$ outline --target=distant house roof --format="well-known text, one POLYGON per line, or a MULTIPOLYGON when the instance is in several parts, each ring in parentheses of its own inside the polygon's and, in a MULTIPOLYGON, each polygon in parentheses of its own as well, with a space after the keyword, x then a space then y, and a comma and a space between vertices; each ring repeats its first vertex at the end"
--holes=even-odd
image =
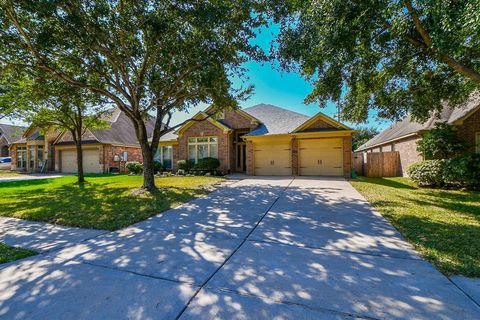
MULTIPOLYGON (((90 131, 95 139, 91 139, 84 141, 89 143, 96 142, 104 144, 108 144, 132 146, 139 146, 139 144, 134 127, 132 122, 124 112, 117 108, 109 109, 102 118, 110 124, 108 128, 90 131)), ((152 134, 155 123, 155 118, 150 118, 146 123, 147 133, 149 137, 152 134)), ((71 143, 68 141, 62 141, 55 144, 66 144, 71 143)))
POLYGON ((269 104, 259 104, 242 110, 243 111, 259 120, 261 124, 247 135, 246 136, 270 135, 273 134, 284 134, 292 132, 306 121, 311 117, 269 104))
POLYGON ((356 151, 360 151, 381 145, 388 142, 398 140, 413 135, 417 134, 422 131, 431 129, 439 122, 445 122, 449 124, 456 124, 463 119, 469 116, 473 112, 480 108, 480 92, 475 92, 464 104, 454 107, 446 103, 443 106, 442 112, 436 112, 424 123, 419 123, 413 120, 410 115, 403 120, 394 124, 371 139, 359 147, 356 151))
POLYGON ((24 132, 27 128, 26 127, 11 125, 4 124, 0 124, 0 137, 4 137, 6 140, 8 144, 10 144, 22 138, 22 136, 24 132))

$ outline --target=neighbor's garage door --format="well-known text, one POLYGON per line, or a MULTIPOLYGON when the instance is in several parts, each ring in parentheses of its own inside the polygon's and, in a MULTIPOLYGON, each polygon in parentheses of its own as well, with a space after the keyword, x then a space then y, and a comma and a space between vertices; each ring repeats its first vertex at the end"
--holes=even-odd
POLYGON ((254 163, 255 175, 292 175, 291 160, 291 142, 273 143, 271 142, 267 143, 261 142, 263 143, 254 143, 254 163))
POLYGON ((329 138, 327 139, 311 139, 299 140, 299 174, 302 175, 339 176, 343 175, 343 138, 329 138))
MULTIPOLYGON (((86 150, 83 150, 83 167, 85 173, 102 173, 100 162, 99 164, 99 153, 98 149, 90 149, 86 150)), ((73 150, 66 150, 61 152, 61 172, 66 173, 76 173, 77 171, 76 156, 76 152, 73 150)))

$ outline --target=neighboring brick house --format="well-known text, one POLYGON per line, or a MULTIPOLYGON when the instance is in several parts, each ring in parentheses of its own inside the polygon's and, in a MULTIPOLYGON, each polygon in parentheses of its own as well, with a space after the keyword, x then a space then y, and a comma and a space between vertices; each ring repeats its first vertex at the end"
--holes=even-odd
POLYGON ((468 144, 468 152, 480 152, 480 93, 474 93, 465 104, 458 106, 454 108, 446 104, 440 112, 436 112, 429 120, 424 123, 420 123, 413 121, 411 117, 407 116, 404 120, 393 125, 380 133, 354 151, 364 153, 375 152, 398 151, 400 156, 401 174, 406 176, 406 171, 408 166, 423 159, 422 155, 417 150, 417 141, 421 139, 424 132, 434 128, 435 124, 439 122, 445 122, 455 127, 458 136, 468 144))
MULTIPOLYGON (((109 123, 109 127, 106 129, 87 131, 82 137, 84 168, 85 173, 103 173, 115 171, 125 172, 125 161, 142 161, 141 151, 131 120, 119 109, 115 108, 107 112, 105 118, 109 123)), ((68 173, 73 173, 77 171, 75 146, 70 133, 56 131, 52 127, 44 132, 35 127, 29 127, 21 139, 13 143, 10 148, 12 156, 12 170, 26 171, 30 172, 49 171, 68 173)), ((153 130, 153 120, 146 124, 149 132, 153 130)))
POLYGON ((22 137, 23 133, 28 128, 19 126, 3 124, 0 124, 0 157, 9 157, 10 153, 9 149, 11 144, 15 141, 22 137))
POLYGON ((245 173, 251 175, 302 175, 351 176, 351 135, 353 130, 329 117, 321 113, 311 117, 267 104, 261 104, 250 108, 227 111, 212 116, 210 108, 195 115, 192 119, 176 131, 161 138, 159 151, 155 158, 169 165, 163 165, 175 171, 178 160, 192 160, 196 162, 203 157, 214 157, 220 159, 220 169, 225 172, 245 173))

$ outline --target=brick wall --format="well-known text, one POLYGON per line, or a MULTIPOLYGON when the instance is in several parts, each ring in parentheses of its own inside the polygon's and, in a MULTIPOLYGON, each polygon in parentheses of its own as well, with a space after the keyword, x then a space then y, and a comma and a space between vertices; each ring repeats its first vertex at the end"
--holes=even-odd
POLYGON ((140 147, 128 147, 120 146, 104 145, 99 148, 100 156, 100 163, 103 164, 104 172, 109 172, 110 167, 119 167, 121 172, 126 172, 125 167, 125 163, 114 162, 115 155, 122 156, 124 151, 128 152, 128 162, 143 162, 143 158, 142 153, 140 147))
POLYGON ((12 160, 12 170, 16 170, 17 160, 17 155, 16 151, 17 145, 12 145, 10 148, 10 153, 12 160))
POLYGON ((402 176, 407 176, 407 170, 408 166, 423 159, 421 155, 416 150, 417 146, 416 142, 421 138, 414 136, 416 137, 411 137, 407 138, 397 141, 393 144, 393 151, 399 151, 400 155, 400 159, 401 171, 402 176))
POLYGON ((249 175, 253 175, 254 173, 254 161, 253 154, 254 156, 253 142, 251 141, 246 141, 246 174, 249 175))
POLYGON ((255 125, 257 124, 252 124, 250 119, 246 118, 235 111, 226 111, 225 114, 224 118, 222 122, 226 123, 230 128, 235 129, 252 129, 257 126, 255 125))
POLYGON ((298 151, 299 153, 298 144, 298 139, 295 137, 294 137, 291 142, 292 144, 291 149, 292 155, 291 153, 292 169, 292 174, 295 175, 295 176, 299 174, 299 162, 298 151))
POLYGON ((9 147, 8 143, 4 137, 0 137, 0 156, 3 157, 8 157, 10 153, 9 148, 9 147))
POLYGON ((229 163, 230 165, 229 156, 229 135, 223 132, 223 130, 214 125, 208 121, 198 121, 200 122, 195 122, 192 126, 185 130, 182 135, 178 139, 178 160, 184 160, 188 159, 188 138, 191 137, 214 136, 218 137, 218 158, 220 162, 220 170, 229 170, 229 163))
POLYGON ((466 142, 469 146, 468 152, 475 152, 475 143, 476 143, 475 139, 476 133, 480 132, 480 109, 466 119, 464 121, 462 125, 458 127, 457 133, 460 138, 466 142))
POLYGON ((350 178, 351 176, 352 162, 352 137, 350 136, 346 136, 344 137, 343 138, 343 154, 344 152, 343 159, 343 165, 344 175, 346 178, 350 178))

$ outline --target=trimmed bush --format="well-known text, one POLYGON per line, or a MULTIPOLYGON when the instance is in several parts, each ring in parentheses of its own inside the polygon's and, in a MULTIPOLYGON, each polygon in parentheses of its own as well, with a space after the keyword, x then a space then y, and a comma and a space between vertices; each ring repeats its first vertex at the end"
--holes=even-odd
POLYGON ((154 169, 155 173, 160 173, 164 171, 164 169, 162 163, 159 161, 154 161, 154 169))
POLYGON ((220 162, 218 159, 210 157, 206 157, 198 160, 197 164, 195 164, 194 169, 197 170, 213 171, 219 168, 220 164, 220 162))
POLYGON ((410 178, 420 186, 424 186, 441 187, 445 184, 444 179, 444 173, 447 160, 426 160, 421 162, 415 163, 408 167, 407 172, 410 178))
POLYGON ((128 162, 126 165, 127 168, 130 173, 137 174, 141 174, 143 171, 143 164, 138 162, 128 162))
POLYGON ((191 160, 178 160, 177 163, 178 169, 183 171, 186 172, 190 171, 194 166, 195 165, 193 161, 191 160))
POLYGON ((447 160, 443 175, 445 183, 453 187, 480 188, 480 154, 469 154, 460 156, 447 160))

